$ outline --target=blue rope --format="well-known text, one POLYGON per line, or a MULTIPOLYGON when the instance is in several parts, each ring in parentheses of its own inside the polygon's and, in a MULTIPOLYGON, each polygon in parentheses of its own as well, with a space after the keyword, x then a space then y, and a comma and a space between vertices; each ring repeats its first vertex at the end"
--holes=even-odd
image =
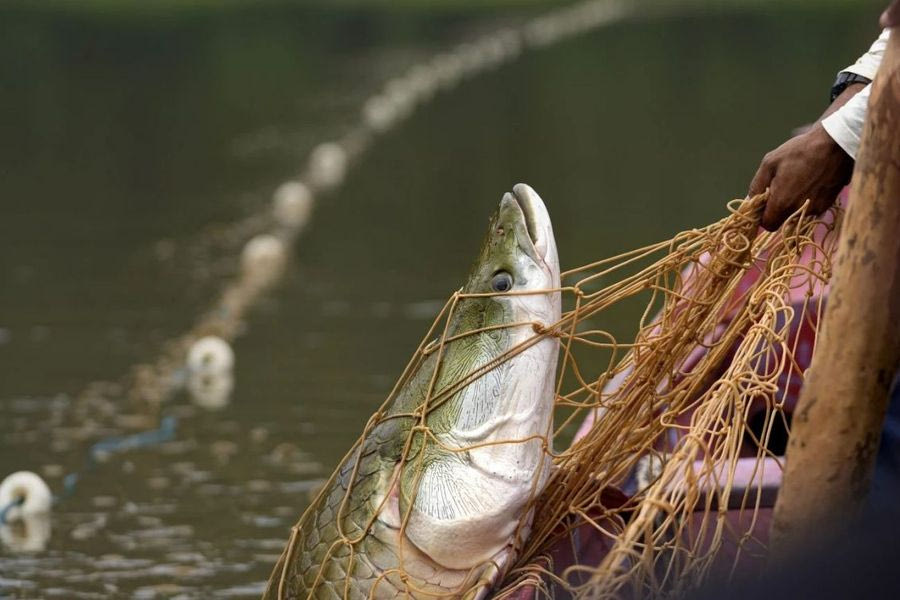
MULTIPOLYGON (((160 426, 156 429, 129 435, 111 437, 100 441, 91 446, 83 469, 79 472, 71 472, 63 478, 63 491, 52 499, 55 505, 72 495, 82 475, 96 468, 101 457, 108 455, 160 444, 174 439, 177 426, 177 419, 173 416, 166 416, 161 419, 160 426)), ((25 498, 21 497, 0 508, 0 525, 6 525, 8 513, 14 508, 24 504, 25 498)))
POLYGON ((161 420, 159 428, 152 430, 124 436, 111 437, 96 443, 90 449, 89 456, 96 461, 99 456, 116 453, 159 444, 173 439, 177 422, 175 416, 166 416, 161 420))
POLYGON ((166 416, 161 419, 160 426, 156 429, 123 436, 112 437, 99 441, 90 447, 85 465, 81 472, 71 472, 63 478, 63 491, 54 498, 54 504, 58 503, 72 495, 83 474, 95 469, 101 457, 109 455, 160 444, 174 439, 177 426, 177 419, 173 416, 166 416))
POLYGON ((24 503, 24 497, 19 497, 9 503, 5 506, 0 509, 0 524, 7 524, 7 515, 10 510, 24 503))

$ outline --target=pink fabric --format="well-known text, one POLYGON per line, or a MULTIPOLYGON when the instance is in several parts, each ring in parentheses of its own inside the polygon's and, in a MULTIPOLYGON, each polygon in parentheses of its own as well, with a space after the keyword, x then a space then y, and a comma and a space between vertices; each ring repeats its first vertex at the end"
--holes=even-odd
MULTIPOLYGON (((556 532, 560 537, 560 541, 554 545, 548 554, 535 562, 560 577, 567 575, 567 581, 572 584, 581 584, 586 582, 585 575, 574 573, 565 574, 566 569, 577 564, 599 564, 611 548, 613 540, 608 536, 600 534, 594 526, 580 518, 572 515, 568 523, 558 528, 556 532)), ((601 493, 601 502, 604 508, 609 509, 621 508, 629 499, 616 488, 606 488, 601 493)), ((517 590, 509 597, 515 600, 535 600, 538 596, 537 588, 533 586, 525 586, 517 590)), ((621 528, 598 510, 597 513, 589 516, 606 531, 615 531, 621 528)), ((549 587, 555 600, 569 597, 568 593, 556 583, 548 580, 544 583, 549 587)))
MULTIPOLYGON (((735 536, 724 536, 724 546, 718 553, 712 572, 726 575, 736 563, 745 574, 759 571, 763 566, 764 547, 767 543, 775 496, 781 483, 782 468, 776 459, 768 458, 759 463, 755 457, 757 451, 748 449, 748 457, 739 459, 734 467, 732 498, 739 501, 749 489, 751 501, 760 493, 760 510, 743 512, 737 507, 731 507, 725 513, 732 531, 743 532, 751 529, 752 540, 756 548, 740 547, 735 536)), ((818 301, 827 298, 828 288, 817 281, 812 284, 802 268, 816 269, 815 264, 824 258, 814 246, 807 246, 803 250, 796 276, 792 280, 787 298, 794 309, 794 320, 790 323, 787 347, 792 349, 795 363, 789 372, 781 374, 777 399, 782 397, 787 414, 794 410, 801 388, 803 372, 809 367, 815 342, 818 315, 814 311, 803 318, 803 305, 814 306, 818 301)), ((576 529, 573 537, 562 542, 551 552, 553 572, 559 575, 568 567, 575 564, 597 565, 609 550, 611 541, 585 524, 576 529)), ((749 292, 763 272, 766 260, 764 256, 758 265, 748 271, 739 283, 734 295, 735 300, 749 292)), ((683 371, 688 372, 699 363, 708 350, 699 345, 685 360, 683 371)), ((814 233, 813 240, 820 245, 833 222, 829 213, 814 233)), ((598 413, 593 410, 586 417, 574 439, 578 440, 589 432, 598 413)), ((628 376, 627 371, 609 381, 603 391, 608 395, 621 387, 628 376)), ((711 492, 726 479, 727 473, 723 466, 709 481, 707 493, 711 492)), ((536 588, 529 587, 519 590, 513 598, 517 600, 535 600, 536 588)), ((701 535, 701 519, 693 519, 694 529, 689 530, 688 535, 694 537, 701 535)), ((712 337, 720 337, 734 313, 726 317, 712 337)), ((849 194, 846 188, 837 201, 846 208, 849 203, 849 194)), ((777 348, 773 365, 778 363, 781 350, 777 348)), ((771 368, 768 364, 758 364, 757 368, 763 370, 771 368)), ((702 472, 702 462, 695 465, 697 473, 702 472)), ((557 588, 557 598, 568 597, 557 588)), ((685 415, 683 422, 689 421, 691 415, 685 415)), ((690 284, 688 275, 684 285, 690 284)), ((762 402, 758 409, 765 410, 762 402)))
MULTIPOLYGON (((792 410, 799 393, 802 372, 809 366, 815 341, 815 332, 817 325, 817 315, 812 315, 808 322, 792 323, 787 347, 793 348, 798 369, 782 376, 780 393, 785 394, 786 407, 792 410)), ((792 278, 787 297, 798 315, 804 304, 810 302, 809 307, 821 298, 827 298, 828 287, 821 284, 818 280, 811 281, 804 269, 814 269, 816 264, 824 258, 815 246, 807 245, 802 251, 796 276, 792 278)), ((754 267, 750 268, 740 281, 733 295, 735 302, 750 291, 764 271, 766 258, 762 256, 754 267)), ((823 222, 813 232, 813 241, 820 245, 833 224, 833 217, 830 212, 823 216, 823 222)), ((681 371, 688 372, 700 362, 707 352, 707 347, 698 345, 685 361, 681 371)), ((589 411, 574 437, 575 442, 585 436, 591 429, 597 416, 597 411, 589 411)), ((608 395, 619 389, 631 373, 627 370, 613 377, 604 387, 603 393, 608 395)), ((732 311, 722 322, 705 344, 711 344, 722 335, 736 312, 732 311)), ((836 203, 845 208, 849 205, 849 188, 844 188, 836 203)), ((683 274, 685 288, 689 289, 692 279, 689 265, 683 274)), ((701 263, 708 262, 709 254, 700 258, 701 263)))

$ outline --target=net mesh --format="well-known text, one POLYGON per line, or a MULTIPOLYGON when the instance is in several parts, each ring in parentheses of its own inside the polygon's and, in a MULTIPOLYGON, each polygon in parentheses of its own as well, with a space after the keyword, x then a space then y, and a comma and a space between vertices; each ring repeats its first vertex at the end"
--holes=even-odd
MULTIPOLYGON (((459 292, 448 301, 383 407, 370 419, 363 434, 296 527, 269 586, 273 597, 325 597, 323 590, 336 597, 478 597, 491 585, 497 598, 570 597, 601 598, 676 597, 713 576, 726 576, 758 568, 765 555, 768 520, 783 464, 784 445, 796 396, 813 348, 815 329, 823 309, 841 208, 816 218, 800 210, 775 234, 757 227, 766 196, 729 203, 727 217, 706 227, 680 233, 672 239, 563 273, 561 290, 566 309, 557 323, 530 323, 534 336, 442 387, 437 383, 442 354, 456 339, 446 334, 454 313, 468 298, 459 292), (500 368, 507 361, 550 336, 558 339, 560 351, 553 430, 538 439, 551 466, 546 486, 536 485, 514 537, 514 562, 492 560, 450 576, 424 575, 423 558, 403 540, 412 509, 401 510, 395 532, 377 532, 380 515, 391 507, 391 496, 385 493, 377 503, 359 501, 379 492, 367 482, 381 465, 370 458, 387 444, 385 423, 410 421, 401 441, 399 468, 428 461, 428 446, 455 453, 469 452, 478 444, 449 447, 430 431, 428 414, 455 393, 500 368), (629 303, 643 310, 632 342, 623 341, 597 323, 616 305, 629 303), (408 408, 397 397, 424 370, 425 402, 408 408), (365 541, 378 536, 377 549, 365 541)), ((492 444, 526 444, 536 441, 531 438, 488 442, 492 444)), ((465 332, 465 336, 492 334, 495 327, 465 332)))

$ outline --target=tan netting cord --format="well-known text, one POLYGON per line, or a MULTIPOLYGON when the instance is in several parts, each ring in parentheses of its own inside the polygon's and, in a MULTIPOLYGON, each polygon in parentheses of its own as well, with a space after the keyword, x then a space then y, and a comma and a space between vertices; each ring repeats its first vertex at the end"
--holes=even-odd
MULTIPOLYGON (((611 549, 601 563, 571 566, 560 583, 578 596, 597 598, 617 597, 630 587, 629 596, 673 594, 701 581, 727 539, 738 548, 734 561, 740 560, 740 553, 764 550, 753 541, 754 519, 761 500, 762 488, 748 487, 740 498, 732 498, 732 478, 748 433, 748 410, 764 408, 765 424, 755 454, 759 470, 768 468, 766 442, 775 421, 786 421, 780 379, 793 374, 795 347, 787 347, 789 325, 822 311, 821 291, 830 276, 829 256, 835 243, 834 223, 796 214, 778 234, 756 234, 763 197, 739 204, 730 217, 710 227, 681 234, 670 242, 667 254, 637 274, 590 294, 579 294, 579 305, 562 319, 565 324, 583 321, 588 315, 643 291, 651 296, 638 334, 632 346, 617 345, 612 337, 599 331, 564 335, 565 371, 580 372, 571 352, 576 344, 598 344, 590 338, 604 337, 613 357, 621 350, 629 353, 593 382, 582 379, 573 391, 559 390, 558 404, 576 407, 568 421, 579 421, 590 409, 602 413, 587 435, 554 458, 558 467, 537 507, 534 529, 507 590, 535 577, 535 560, 570 533, 571 523, 592 525, 599 535, 610 537, 611 549), (599 496, 606 487, 618 485, 644 456, 659 451, 672 436, 676 441, 665 448, 657 478, 624 508, 632 517, 611 520, 599 496), (737 285, 748 270, 760 270, 757 282, 747 291, 736 295, 737 285), (709 349, 687 373, 681 369, 697 346, 709 349), (800 289, 806 297, 798 315, 788 296, 800 289), (605 384, 619 373, 628 373, 616 389, 604 393, 605 384), (740 514, 737 527, 725 517, 730 506, 740 514), (621 528, 608 532, 598 521, 603 519, 621 528), (813 254, 812 260, 800 261, 804 252, 813 254), (652 317, 662 301, 659 317, 652 317)), ((581 277, 574 286, 577 293, 599 273, 606 275, 642 252, 568 272, 567 277, 581 277)))
MULTIPOLYGON (((530 534, 520 527, 521 546, 514 564, 508 567, 496 597, 509 597, 528 585, 551 597, 560 593, 589 598, 626 598, 679 595, 715 573, 728 573, 765 555, 758 515, 768 499, 763 481, 783 464, 769 444, 773 431, 790 425, 785 403, 789 388, 802 382, 797 339, 788 334, 800 323, 815 327, 822 308, 840 210, 816 218, 799 211, 775 234, 757 228, 765 195, 729 204, 730 215, 715 224, 679 234, 673 239, 563 273, 563 305, 572 307, 551 327, 533 323, 537 336, 462 378, 456 385, 435 394, 435 371, 424 404, 411 413, 385 415, 400 389, 422 366, 439 364, 448 342, 447 324, 464 295, 455 293, 431 328, 385 405, 375 414, 348 457, 357 483, 364 440, 387 418, 415 418, 418 423, 407 435, 401 465, 422 461, 429 443, 451 452, 464 452, 473 448, 447 448, 430 432, 424 417, 460 389, 547 336, 559 338, 561 355, 556 396, 555 430, 542 440, 554 464, 549 482, 535 502, 530 534), (624 343, 596 324, 600 313, 625 302, 644 307, 633 342, 624 343), (630 497, 610 503, 611 491, 636 478, 640 481, 630 497), (588 536, 607 544, 605 552, 576 556, 588 536), (570 444, 574 430, 587 418, 594 422, 576 442, 570 444), (560 547, 577 554, 566 564, 559 564, 560 547), (736 483, 737 471, 748 472, 751 480, 736 483)), ((341 535, 327 553, 353 561, 360 540, 371 532, 376 515, 358 531, 343 531, 352 484, 334 518, 341 535)), ((380 574, 400 591, 419 597, 458 597, 459 593, 423 588, 405 575, 403 550, 399 567, 380 574)), ((283 593, 289 565, 300 551, 301 535, 294 535, 285 551, 279 588, 283 593)), ((298 524, 295 532, 323 506, 336 474, 298 524)), ((348 562, 344 568, 347 596, 354 567, 348 562)), ((330 576, 323 565, 316 580, 330 576)), ((522 444, 529 440, 505 440, 497 443, 522 444)), ((401 528, 402 533, 410 516, 407 509, 401 528)))

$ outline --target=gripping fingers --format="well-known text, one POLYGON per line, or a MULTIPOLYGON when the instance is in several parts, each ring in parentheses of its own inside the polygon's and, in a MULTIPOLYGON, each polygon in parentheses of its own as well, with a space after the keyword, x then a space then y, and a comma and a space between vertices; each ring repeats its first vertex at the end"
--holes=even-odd
POLYGON ((769 160, 768 155, 762 162, 752 180, 749 188, 748 197, 753 197, 766 191, 770 186, 771 182, 775 175, 776 171, 775 164, 769 160))
POLYGON ((765 229, 769 231, 774 231, 778 229, 792 212, 791 206, 787 205, 780 193, 780 186, 777 185, 777 181, 773 181, 769 188, 769 194, 760 224, 765 229))

